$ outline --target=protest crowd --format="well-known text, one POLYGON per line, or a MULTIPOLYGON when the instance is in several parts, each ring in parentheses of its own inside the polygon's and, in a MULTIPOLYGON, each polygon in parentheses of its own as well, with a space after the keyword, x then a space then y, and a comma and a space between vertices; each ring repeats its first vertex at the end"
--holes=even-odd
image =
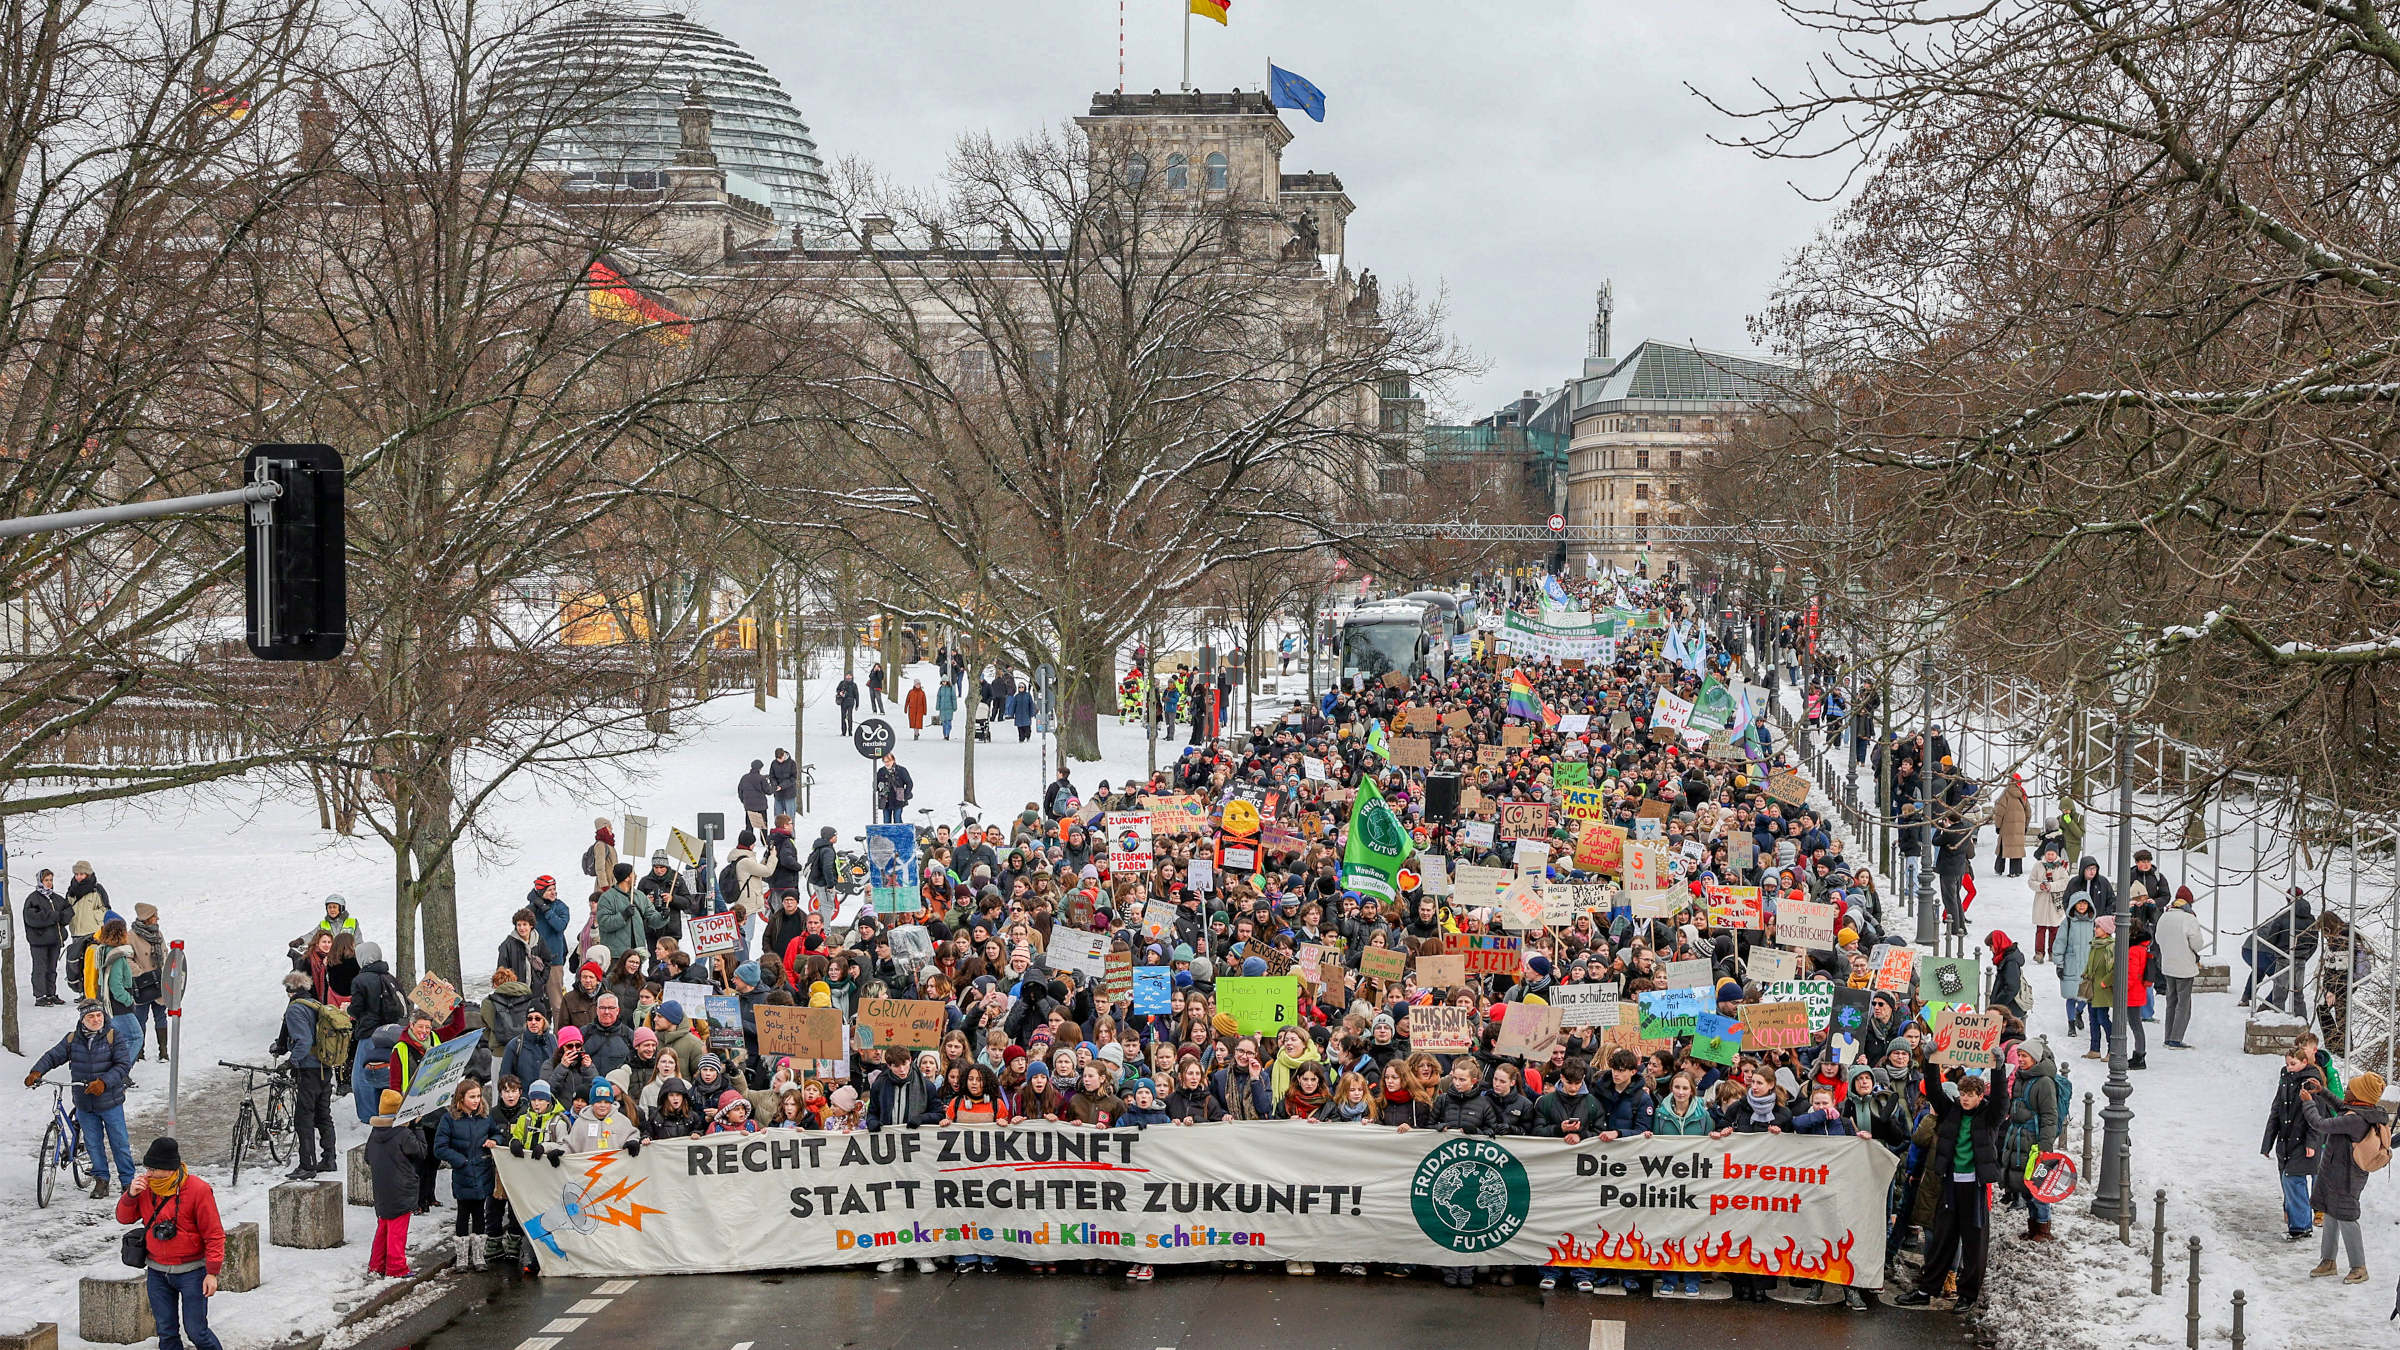
MULTIPOLYGON (((1516 652, 1492 622, 1436 674, 1371 673, 1236 732, 1186 695, 1199 681, 1133 679, 1127 694, 1163 717, 1203 718, 1173 764, 1146 778, 1080 792, 1068 770, 1019 815, 923 829, 913 885, 866 887, 837 854, 838 829, 798 826, 782 778, 754 768, 739 793, 748 822, 712 873, 659 854, 623 860, 603 819, 568 877, 535 876, 471 998, 403 988, 338 896, 289 950, 288 1011, 273 1048, 300 1071, 300 1177, 333 1171, 352 1118, 366 1126, 378 1225, 371 1270, 408 1274, 408 1225, 448 1191, 460 1262, 541 1262, 500 1192, 491 1153, 546 1160, 704 1135, 1042 1121, 1157 1131, 1266 1119, 1357 1129, 1596 1140, 1767 1132, 1846 1137, 1897 1160, 1887 1196, 1886 1303, 1974 1307, 2000 1208, 2025 1241, 2050 1237, 2050 1209, 2028 1185, 2034 1158, 2059 1148, 2074 1098, 2069 1053, 2025 1032, 2037 968, 2048 964, 2095 1048, 2114 1013, 2102 880, 2052 821, 2035 848, 2035 882, 2054 902, 2031 948, 1997 932, 1949 957, 1909 944, 1903 908, 1821 814, 1749 690, 1769 669, 1804 685, 1806 716, 1841 737, 1861 710, 1825 700, 1831 674, 1780 631, 1767 644, 1703 611, 1686 588, 1619 576, 1551 595, 1478 596, 1486 616, 1579 606, 1610 640, 1575 659, 1516 652), (397 1120, 424 1058, 478 1028, 471 1068, 435 1111, 397 1120), (1298 994, 1273 1017, 1273 981, 1298 994)), ((1888 758, 1905 862, 1935 868, 1951 923, 1964 919, 1980 836, 2024 794, 1960 778, 1937 734, 1880 740, 1854 733, 1858 755, 1888 758), (1931 829, 1917 810, 1925 771, 1941 785, 1931 829)), ((1345 1266, 1323 1272, 1686 1298, 1867 1300, 1858 1287, 1622 1268, 1345 1266)), ((107 975, 93 1009, 108 1046, 72 1037, 48 1058, 118 1085, 143 1043, 143 1005, 107 975)), ((2340 1128, 2340 1096, 2296 1064, 2268 1143, 2340 1128)), ((944 654, 945 710, 989 698, 944 654)), ((2022 871, 2030 829, 2019 815, 1996 857, 2022 871)), ((92 1150, 104 1192, 106 1145, 130 1179, 122 1122, 92 1150)), ((2142 953, 2173 909, 2161 887, 2142 918, 2142 953)), ((2292 1207, 2294 1234, 2314 1230, 2306 1190, 2292 1207)), ((959 1272, 999 1270, 998 1257, 959 1255, 959 1272)), ((1117 1263, 1126 1280, 1156 1279, 1153 1265, 1117 1263)), ((112 913, 95 943, 126 941, 112 913)))

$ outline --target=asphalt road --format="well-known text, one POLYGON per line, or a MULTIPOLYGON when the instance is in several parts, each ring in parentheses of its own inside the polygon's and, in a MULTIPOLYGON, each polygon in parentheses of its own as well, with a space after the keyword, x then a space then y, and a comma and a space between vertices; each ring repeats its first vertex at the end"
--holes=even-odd
POLYGON ((1155 1283, 1131 1286, 1118 1276, 953 1273, 877 1275, 866 1269, 741 1276, 666 1276, 636 1280, 514 1279, 437 1330, 369 1350, 684 1350, 785 1350, 858 1347, 876 1350, 1008 1350, 1014 1347, 1093 1347, 1108 1350, 1459 1350, 1590 1350, 1595 1318, 1624 1322, 1626 1350, 1767 1345, 1775 1350, 1908 1350, 1973 1344, 1964 1321, 1948 1313, 1787 1305, 1673 1301, 1538 1292, 1529 1285, 1448 1290, 1435 1279, 1356 1278, 1161 1266, 1155 1283))

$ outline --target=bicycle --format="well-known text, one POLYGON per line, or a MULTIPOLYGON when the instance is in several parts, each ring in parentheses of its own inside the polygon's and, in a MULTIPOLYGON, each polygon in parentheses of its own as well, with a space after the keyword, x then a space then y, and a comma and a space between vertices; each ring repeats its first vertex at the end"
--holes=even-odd
POLYGON ((245 1077, 245 1097, 238 1110, 232 1136, 230 1185, 238 1185, 245 1156, 262 1149, 272 1163, 282 1165, 285 1144, 296 1148, 296 1129, 292 1111, 295 1091, 295 1073, 288 1064, 259 1066, 219 1060, 220 1066, 240 1071, 245 1077), (263 1111, 256 1101, 262 1075, 267 1081, 267 1097, 263 1111))
POLYGON ((47 1208, 55 1191, 56 1173, 62 1169, 70 1174, 75 1188, 79 1192, 87 1186, 80 1126, 67 1098, 73 1082, 46 1081, 54 1091, 54 1115, 43 1134, 37 1161, 36 1197, 38 1208, 47 1208))

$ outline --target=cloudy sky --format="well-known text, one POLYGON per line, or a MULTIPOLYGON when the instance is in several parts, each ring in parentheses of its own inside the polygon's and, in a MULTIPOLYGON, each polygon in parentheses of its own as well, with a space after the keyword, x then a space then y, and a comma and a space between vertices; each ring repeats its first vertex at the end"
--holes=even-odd
MULTIPOLYGON (((1827 212, 1791 188, 1793 169, 1710 143, 1728 124, 1686 89, 1686 83, 1739 100, 1753 77, 1787 84, 1814 48, 1767 0, 1233 0, 1229 26, 1193 20, 1193 81, 1202 89, 1261 88, 1269 57, 1327 92, 1326 123, 1287 111, 1295 136, 1284 169, 1338 172, 1357 207, 1348 242, 1352 266, 1447 291, 1454 330, 1489 366, 1487 375, 1454 391, 1455 404, 1477 415, 1526 387, 1548 387, 1578 372, 1597 284, 1614 280, 1616 353, 1647 337, 1745 352, 1748 317, 1762 307, 1784 257, 1812 234, 1827 212)), ((1091 93, 1117 85, 1117 0, 695 0, 689 12, 752 50, 791 91, 829 160, 857 155, 903 181, 930 182, 960 132, 1018 135, 1086 110, 1091 93)), ((1180 80, 1182 0, 1125 0, 1127 89, 1175 88, 1180 80)))

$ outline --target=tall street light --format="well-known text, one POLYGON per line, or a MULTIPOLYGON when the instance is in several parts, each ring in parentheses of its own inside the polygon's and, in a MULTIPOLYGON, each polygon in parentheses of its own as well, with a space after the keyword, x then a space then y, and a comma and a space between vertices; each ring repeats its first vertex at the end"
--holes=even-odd
POLYGON ((2128 967, 2131 935, 2132 839, 2134 796, 2131 750, 2133 713, 2147 701, 2152 679, 2139 638, 2130 630, 2117 651, 2116 668, 2109 677, 2109 696, 2117 711, 2116 772, 2118 783, 2116 889, 2114 904, 2114 982, 2115 1008, 2109 1040, 2108 1075, 2103 1091, 2107 1104, 2101 1113, 2104 1124, 2103 1157, 2091 1211, 2095 1218, 2114 1221, 2133 1211, 2129 1170, 2130 1084, 2126 1048, 2129 1031, 2128 967))
POLYGON ((1917 886, 1917 921, 1916 944, 1931 951, 1939 941, 1940 906, 1935 873, 1934 780, 1937 769, 1932 742, 1933 716, 1933 647, 1943 631, 1939 615, 1930 613, 1920 626, 1920 684, 1922 704, 1922 748, 1919 781, 1923 837, 1917 886))

